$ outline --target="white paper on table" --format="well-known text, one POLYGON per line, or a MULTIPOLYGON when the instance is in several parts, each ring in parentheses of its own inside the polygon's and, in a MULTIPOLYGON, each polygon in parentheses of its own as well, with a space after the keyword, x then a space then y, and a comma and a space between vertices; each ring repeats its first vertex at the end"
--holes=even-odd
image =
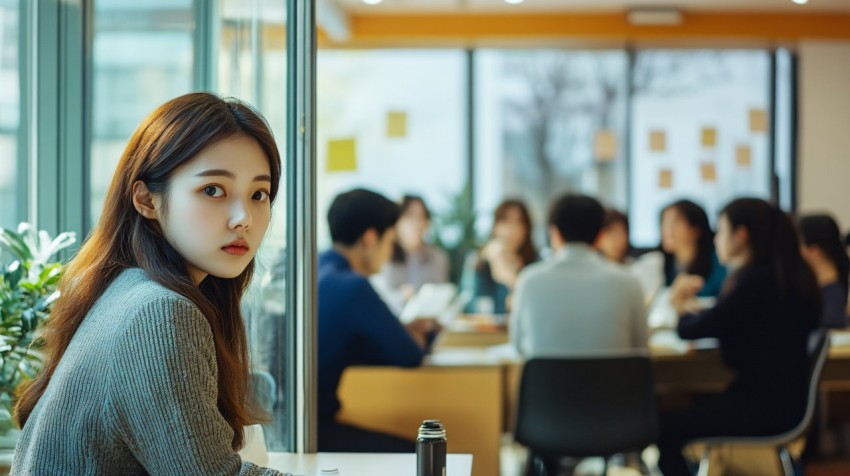
POLYGON ((457 287, 450 283, 426 283, 420 289, 406 304, 399 317, 402 322, 407 323, 419 318, 435 318, 442 323, 448 322, 458 314, 463 304, 457 297, 457 287))

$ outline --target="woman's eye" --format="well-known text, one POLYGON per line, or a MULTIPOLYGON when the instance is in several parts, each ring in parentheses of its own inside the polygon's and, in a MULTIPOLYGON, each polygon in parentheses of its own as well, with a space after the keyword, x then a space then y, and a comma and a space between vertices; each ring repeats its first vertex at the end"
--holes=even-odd
POLYGON ((224 192, 222 188, 218 186, 211 185, 207 186, 203 189, 203 193, 211 197, 220 197, 224 196, 224 192))
POLYGON ((269 197, 269 195, 267 191, 263 190, 259 190, 254 193, 254 194, 252 198, 257 201, 266 201, 269 197))

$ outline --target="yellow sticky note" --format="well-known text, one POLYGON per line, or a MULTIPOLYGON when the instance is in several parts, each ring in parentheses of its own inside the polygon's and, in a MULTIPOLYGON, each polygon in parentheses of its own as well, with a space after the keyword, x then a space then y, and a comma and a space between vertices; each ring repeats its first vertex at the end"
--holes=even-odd
POLYGON ((717 130, 712 127, 703 127, 701 134, 701 143, 704 148, 713 148, 716 146, 717 138, 717 130))
POLYGON ((402 138, 406 136, 407 130, 407 115, 405 112, 397 111, 390 111, 387 115, 387 132, 386 130, 387 137, 394 138, 402 138))
POLYGON ((617 158, 617 136, 612 130, 602 130, 595 133, 594 144, 595 156, 598 161, 611 161, 617 158))
POLYGON ((650 133, 650 150, 654 152, 664 152, 666 149, 666 133, 662 130, 651 130, 650 133))
POLYGON ((356 150, 356 141, 352 138, 347 139, 341 139, 329 140, 328 145, 327 172, 333 172, 354 171, 357 169, 356 150))
POLYGON ((736 161, 737 165, 744 167, 750 166, 752 162, 751 150, 750 146, 744 145, 739 145, 736 149, 736 161))
POLYGON ((767 112, 763 109, 751 109, 749 112, 749 117, 750 131, 755 133, 764 132, 768 131, 768 125, 767 112))
POLYGON ((717 179, 717 172, 715 163, 711 162, 702 162, 701 165, 701 177, 704 182, 715 182, 717 179))
POLYGON ((673 171, 670 169, 661 169, 659 173, 659 180, 658 185, 660 189, 669 189, 673 187, 673 171))

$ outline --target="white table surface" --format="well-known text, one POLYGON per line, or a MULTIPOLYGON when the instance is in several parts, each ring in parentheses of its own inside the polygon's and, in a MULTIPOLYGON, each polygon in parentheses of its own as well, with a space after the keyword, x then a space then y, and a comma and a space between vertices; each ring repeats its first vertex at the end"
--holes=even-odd
MULTIPOLYGON (((274 452, 269 452, 266 466, 280 471, 289 472, 299 476, 316 476, 321 469, 338 469, 341 476, 416 476, 416 454, 377 454, 355 453, 333 453, 301 454, 274 452)), ((466 454, 448 454, 447 459, 447 476, 472 476, 472 455, 466 454)))

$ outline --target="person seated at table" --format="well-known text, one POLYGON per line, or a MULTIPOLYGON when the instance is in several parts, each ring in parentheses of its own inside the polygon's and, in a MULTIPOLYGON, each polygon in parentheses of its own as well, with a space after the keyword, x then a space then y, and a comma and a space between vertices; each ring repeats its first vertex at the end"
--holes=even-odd
POLYGON ((599 255, 593 248, 604 219, 604 209, 598 201, 588 196, 570 194, 557 199, 552 206, 549 218, 549 233, 555 259, 532 264, 521 272, 514 295, 510 331, 511 341, 523 357, 579 356, 628 353, 637 350, 646 351, 648 336, 641 284, 631 273, 599 255))
POLYGON ((362 189, 356 189, 337 196, 332 202, 327 216, 333 247, 319 256, 318 271, 318 381, 319 451, 334 452, 414 452, 414 442, 336 422, 336 415, 341 405, 336 393, 342 374, 347 367, 358 364, 415 367, 420 365, 426 353, 432 321, 419 319, 406 326, 392 313, 370 284, 368 277, 378 272, 390 256, 395 236, 394 227, 399 216, 399 206, 378 193, 362 189))
POLYGON ((732 201, 720 213, 715 241, 720 261, 728 266, 732 273, 714 307, 696 312, 694 297, 703 286, 702 278, 692 276, 677 283, 671 293, 672 303, 680 315, 677 330, 682 339, 717 338, 724 363, 734 372, 734 379, 722 394, 697 401, 690 407, 662 414, 659 446, 660 454, 659 466, 665 476, 690 475, 690 470, 680 450, 687 441, 697 438, 716 436, 753 436, 777 434, 789 430, 800 421, 805 410, 808 374, 807 342, 809 333, 817 326, 821 311, 819 290, 815 275, 802 258, 797 234, 789 217, 779 209, 760 199, 745 198, 732 201))
POLYGON ((688 200, 679 200, 664 208, 661 215, 661 239, 660 252, 647 253, 639 258, 633 267, 644 285, 656 289, 644 289, 648 296, 657 289, 671 286, 677 277, 692 275, 701 277, 704 284, 697 294, 701 297, 716 297, 719 293, 726 277, 726 270, 718 261, 713 242, 714 235, 705 211, 697 204, 688 200), (648 272, 652 276, 645 276, 648 272), (646 265, 653 262, 652 266, 646 265))
POLYGON ((507 314, 509 307, 509 298, 519 273, 525 267, 538 259, 538 254, 531 238, 532 226, 530 214, 525 204, 521 200, 504 200, 495 210, 493 227, 488 241, 477 254, 470 257, 467 261, 462 282, 462 287, 471 297, 464 310, 469 313, 496 314, 507 314))
POLYGON ((594 248, 600 252, 604 257, 615 263, 624 264, 628 264, 633 260, 627 255, 630 247, 629 240, 629 226, 628 217, 623 213, 614 209, 607 209, 600 232, 594 244, 594 248))
POLYGON ((396 237, 391 258, 371 280, 376 289, 395 312, 400 312, 404 305, 425 283, 445 283, 449 281, 449 258, 445 251, 427 243, 425 237, 431 224, 431 214, 423 199, 414 195, 404 195, 400 205, 400 216, 396 226, 396 237))
POLYGON ((820 286, 823 305, 822 326, 830 328, 846 328, 848 323, 847 309, 848 289, 848 275, 850 271, 850 259, 845 251, 838 225, 830 215, 809 215, 801 218, 798 222, 798 227, 803 245, 801 249, 802 255, 814 272, 820 286))

